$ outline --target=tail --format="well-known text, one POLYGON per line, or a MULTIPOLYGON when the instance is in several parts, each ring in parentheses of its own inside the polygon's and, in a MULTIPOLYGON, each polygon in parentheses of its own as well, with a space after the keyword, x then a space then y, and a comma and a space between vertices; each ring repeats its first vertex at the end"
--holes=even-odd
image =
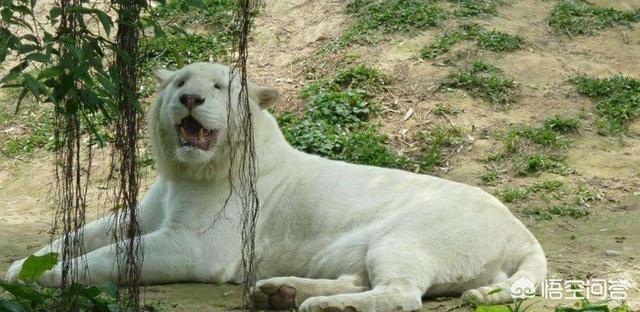
POLYGON ((469 290, 463 293, 462 298, 466 303, 489 305, 495 304, 508 303, 518 298, 527 298, 539 291, 546 277, 547 271, 547 264, 545 255, 540 245, 537 244, 533 251, 524 256, 519 265, 517 270, 512 276, 505 280, 491 285, 469 290))

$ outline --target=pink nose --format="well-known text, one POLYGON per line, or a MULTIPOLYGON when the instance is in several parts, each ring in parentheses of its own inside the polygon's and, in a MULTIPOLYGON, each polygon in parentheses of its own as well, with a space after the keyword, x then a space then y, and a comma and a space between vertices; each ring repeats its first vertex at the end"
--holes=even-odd
POLYGON ((193 108, 204 103, 205 99, 200 96, 201 95, 193 94, 181 94, 179 98, 180 102, 185 106, 191 111, 193 108))

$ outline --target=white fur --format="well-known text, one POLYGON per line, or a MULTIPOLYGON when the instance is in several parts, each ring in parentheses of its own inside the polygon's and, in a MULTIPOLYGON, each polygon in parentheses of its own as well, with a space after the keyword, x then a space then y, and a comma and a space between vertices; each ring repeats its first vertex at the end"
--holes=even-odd
MULTIPOLYGON (((513 281, 524 276, 538 285, 546 276, 546 261, 540 245, 529 231, 496 199, 479 188, 431 176, 329 160, 297 151, 286 142, 273 117, 263 108, 275 101, 274 90, 252 86, 251 105, 259 170, 258 187, 260 210, 256 239, 259 279, 258 288, 268 285, 288 285, 297 289, 296 304, 303 311, 317 311, 331 307, 342 309, 350 306, 360 311, 408 311, 420 309, 422 296, 465 293, 465 298, 490 303, 512 300, 506 291, 488 294, 497 287, 508 290, 513 281)), ((229 193, 229 150, 226 103, 229 73, 227 66, 197 63, 174 72, 159 72, 161 91, 149 114, 152 143, 160 175, 141 205, 144 259, 141 279, 148 284, 188 281, 207 282, 238 282, 242 280, 240 264, 240 210, 237 195, 232 196, 230 206, 220 212, 229 193), (218 140, 210 152, 178 146, 174 125, 187 115, 187 109, 176 99, 181 92, 201 93, 207 100, 192 113, 205 127, 218 130, 218 140), (184 86, 178 87, 180 80, 185 80, 184 86)), ((117 281, 115 252, 108 229, 110 220, 106 217, 84 227, 88 273, 81 282, 96 284, 117 281)), ((55 286, 60 284, 60 264, 44 276, 40 282, 55 286)), ((22 261, 14 262, 7 274, 8 281, 16 280, 22 261)), ((60 242, 56 241, 35 254, 59 250, 60 242)), ((237 96, 238 87, 235 81, 230 90, 237 96)), ((230 115, 237 119, 237 105, 230 115)))

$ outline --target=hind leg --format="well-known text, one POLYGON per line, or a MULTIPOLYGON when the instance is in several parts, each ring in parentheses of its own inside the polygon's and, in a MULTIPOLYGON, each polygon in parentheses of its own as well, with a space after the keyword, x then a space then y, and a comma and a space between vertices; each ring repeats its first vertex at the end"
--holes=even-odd
POLYGON ((432 261, 428 255, 420 248, 421 244, 401 239, 386 238, 385 241, 373 243, 367 252, 366 259, 367 270, 372 288, 368 291, 358 293, 311 297, 302 303, 299 310, 303 312, 321 311, 378 312, 401 311, 413 311, 420 310, 422 306, 422 296, 430 285, 432 278, 431 265, 432 261))
POLYGON ((364 277, 357 275, 345 275, 335 280, 327 279, 316 279, 293 277, 278 277, 266 279, 257 282, 255 291, 251 294, 251 300, 254 308, 258 309, 273 310, 285 310, 292 309, 297 307, 308 298, 314 296, 326 296, 344 293, 353 293, 365 291, 370 288, 364 282, 364 277))

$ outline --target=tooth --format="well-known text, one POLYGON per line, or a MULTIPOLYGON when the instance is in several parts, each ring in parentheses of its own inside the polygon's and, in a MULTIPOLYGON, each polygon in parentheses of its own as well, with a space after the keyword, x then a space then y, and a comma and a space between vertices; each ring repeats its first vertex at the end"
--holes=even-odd
POLYGON ((200 128, 198 138, 200 141, 203 140, 204 130, 203 128, 200 128))
POLYGON ((182 136, 184 137, 188 136, 186 134, 185 128, 184 130, 184 127, 180 127, 182 136))

